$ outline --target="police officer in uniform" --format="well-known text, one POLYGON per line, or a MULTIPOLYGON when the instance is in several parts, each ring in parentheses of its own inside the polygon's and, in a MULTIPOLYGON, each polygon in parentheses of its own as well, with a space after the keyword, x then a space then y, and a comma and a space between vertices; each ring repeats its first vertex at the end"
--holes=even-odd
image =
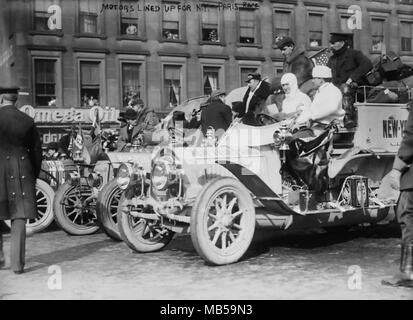
MULTIPOLYGON (((40 172, 42 157, 41 141, 36 127, 32 118, 17 109, 15 105, 18 97, 18 88, 0 88, 0 220, 11 220, 10 259, 10 267, 16 274, 20 274, 24 272, 25 259, 25 246, 26 232, 25 225, 27 219, 33 219, 37 217, 37 204, 35 187, 37 178, 40 172)), ((0 267, 5 264, 5 260, 3 251, 2 236, 0 233, 0 267)))
POLYGON ((413 112, 411 108, 405 129, 403 139, 393 164, 393 168, 388 175, 391 187, 400 190, 400 195, 398 201, 396 212, 396 217, 401 228, 402 240, 401 247, 400 272, 390 279, 381 281, 383 285, 413 287, 413 165, 413 112))

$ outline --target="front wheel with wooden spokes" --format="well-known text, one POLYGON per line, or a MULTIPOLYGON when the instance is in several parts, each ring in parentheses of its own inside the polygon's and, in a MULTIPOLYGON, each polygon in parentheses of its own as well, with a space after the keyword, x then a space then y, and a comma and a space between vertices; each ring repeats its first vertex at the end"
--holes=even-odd
POLYGON ((192 209, 191 216, 191 224, 190 228, 192 241, 196 250, 201 257, 209 263, 219 265, 233 263, 239 260, 244 254, 248 248, 252 240, 255 229, 255 211, 252 199, 248 190, 238 181, 232 178, 217 178, 207 184, 199 194, 192 209))
POLYGON ((92 195, 92 188, 83 183, 76 186, 73 186, 65 182, 64 184, 60 185, 55 195, 54 202, 53 200, 54 215, 56 222, 65 232, 71 235, 87 235, 92 234, 98 231, 99 227, 96 223, 96 200, 92 195))
POLYGON ((132 207, 126 197, 123 194, 119 202, 117 215, 119 232, 124 242, 132 249, 138 252, 152 252, 160 250, 163 248, 172 240, 174 233, 161 225, 159 220, 154 220, 135 217, 131 214, 132 207))

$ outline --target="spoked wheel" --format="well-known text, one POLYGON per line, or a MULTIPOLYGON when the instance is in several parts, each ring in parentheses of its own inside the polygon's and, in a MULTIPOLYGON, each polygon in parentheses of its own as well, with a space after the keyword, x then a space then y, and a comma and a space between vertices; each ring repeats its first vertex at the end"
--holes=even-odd
POLYGON ((174 233, 160 225, 159 220, 152 220, 139 218, 135 217, 130 214, 131 208, 126 197, 122 194, 118 208, 118 226, 121 237, 126 244, 132 249, 138 252, 152 252, 160 250, 163 248, 172 240, 174 233))
POLYGON ((97 199, 97 209, 96 213, 98 222, 106 234, 110 237, 115 240, 122 240, 119 231, 117 224, 117 212, 120 200, 123 190, 118 187, 116 178, 105 185, 99 193, 97 199))
POLYGON ((85 235, 92 234, 99 230, 99 227, 96 223, 96 199, 94 199, 85 204, 84 201, 92 195, 92 188, 85 184, 81 184, 77 186, 72 186, 67 183, 63 183, 57 190, 53 204, 54 212, 54 216, 57 223, 66 233, 73 235, 85 235))
POLYGON ((202 192, 199 193, 191 212, 191 224, 190 228, 192 241, 196 250, 201 257, 209 263, 217 265, 229 264, 238 261, 244 254, 248 248, 252 240, 255 229, 255 211, 251 196, 246 188, 238 181, 232 178, 218 178, 206 184, 202 192))
MULTIPOLYGON (((36 193, 37 203, 38 217, 35 219, 28 219, 26 223, 26 234, 30 235, 34 233, 39 232, 47 228, 53 221, 53 205, 54 191, 46 181, 37 178, 36 183, 36 193)), ((10 220, 6 220, 5 223, 10 229, 11 225, 10 220)))

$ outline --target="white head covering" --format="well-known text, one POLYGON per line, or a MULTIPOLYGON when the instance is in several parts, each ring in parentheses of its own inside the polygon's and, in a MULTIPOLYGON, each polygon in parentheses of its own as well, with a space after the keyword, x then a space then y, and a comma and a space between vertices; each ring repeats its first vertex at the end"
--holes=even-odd
POLYGON ((332 72, 330 68, 326 66, 321 65, 317 65, 313 68, 312 73, 313 78, 332 78, 332 72))
POLYGON ((311 103, 310 98, 299 90, 297 82, 297 77, 291 73, 287 73, 282 76, 281 80, 281 84, 286 84, 287 82, 290 86, 291 90, 289 94, 285 94, 285 98, 282 103, 282 112, 287 113, 293 113, 299 111, 299 109, 303 110, 308 108, 311 103))
POLYGON ((294 95, 297 93, 298 89, 297 77, 292 73, 285 73, 281 78, 281 85, 285 84, 289 84, 290 86, 290 92, 288 95, 286 92, 286 97, 289 97, 294 95))

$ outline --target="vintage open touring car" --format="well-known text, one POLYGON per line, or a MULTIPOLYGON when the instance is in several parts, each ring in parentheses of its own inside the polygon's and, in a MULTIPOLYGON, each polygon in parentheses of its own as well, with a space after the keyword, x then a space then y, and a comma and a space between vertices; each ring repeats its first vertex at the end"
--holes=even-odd
POLYGON ((67 181, 58 189, 53 203, 56 222, 66 233, 73 235, 83 235, 95 233, 101 228, 111 239, 121 240, 117 225, 117 208, 122 191, 114 178, 121 162, 138 162, 145 166, 149 166, 152 152, 154 145, 169 140, 168 126, 174 113, 178 111, 184 112, 187 118, 195 112, 199 111, 201 103, 205 101, 207 97, 201 96, 185 101, 176 107, 156 126, 154 131, 144 132, 139 141, 131 149, 124 152, 106 152, 108 160, 100 160, 92 165, 85 164, 81 162, 77 162, 77 168, 67 177, 67 181))
POLYGON ((401 139, 402 133, 408 114, 408 104, 377 104, 364 102, 356 104, 359 127, 352 129, 345 129, 333 123, 321 134, 312 139, 292 139, 290 125, 285 122, 273 123, 257 127, 248 126, 235 121, 218 142, 212 132, 205 138, 199 135, 186 145, 178 145, 161 148, 153 155, 152 164, 149 169, 137 163, 124 163, 118 169, 118 184, 124 190, 118 209, 118 226, 122 237, 127 245, 138 252, 150 252, 162 249, 170 242, 175 233, 190 233, 194 247, 201 257, 209 263, 219 265, 236 262, 242 257, 250 245, 256 226, 272 228, 282 230, 297 228, 346 226, 364 223, 376 223, 389 218, 390 209, 394 206, 397 195, 386 196, 381 187, 381 181, 390 170, 401 139))

